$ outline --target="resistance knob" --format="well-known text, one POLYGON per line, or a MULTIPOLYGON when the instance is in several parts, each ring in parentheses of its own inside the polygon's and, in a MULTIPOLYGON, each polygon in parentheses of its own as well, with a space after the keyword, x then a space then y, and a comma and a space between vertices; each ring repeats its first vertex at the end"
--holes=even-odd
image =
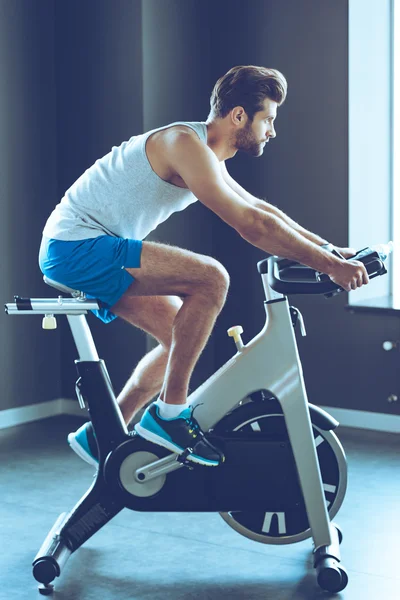
POLYGON ((241 334, 243 333, 243 329, 241 325, 237 326, 234 326, 228 329, 227 332, 229 337, 233 337, 238 351, 240 351, 243 347, 244 346, 241 338, 241 334))

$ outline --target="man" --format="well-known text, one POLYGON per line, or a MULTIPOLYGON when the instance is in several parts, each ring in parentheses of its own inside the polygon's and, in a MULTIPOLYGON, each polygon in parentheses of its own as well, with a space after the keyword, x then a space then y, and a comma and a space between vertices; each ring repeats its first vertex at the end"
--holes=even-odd
MULTIPOLYGON (((96 162, 72 186, 50 216, 44 229, 39 261, 42 271, 51 278, 100 299, 102 309, 96 313, 105 323, 118 316, 154 336, 161 343, 141 360, 117 399, 126 423, 130 422, 138 410, 158 394, 158 399, 147 408, 135 429, 140 436, 179 453, 188 447, 193 449, 190 460, 208 466, 218 465, 223 458, 220 452, 210 444, 199 427, 187 402, 189 379, 224 304, 229 284, 229 277, 224 267, 212 258, 175 247, 142 240, 172 213, 198 200, 219 216, 250 243, 269 253, 296 260, 329 275, 332 280, 347 291, 369 283, 364 264, 354 260, 342 260, 323 247, 327 241, 301 227, 274 206, 252 196, 229 176, 224 162, 240 151, 257 157, 262 155, 265 144, 276 135, 274 125, 278 107, 285 101, 287 86, 284 76, 276 70, 253 66, 239 66, 233 68, 217 81, 211 96, 211 110, 206 122, 177 123, 133 137, 96 162)), ((71 447, 88 462, 98 464, 97 449, 91 424, 87 423, 68 437, 71 447)), ((350 249, 340 249, 342 255, 347 258, 355 253, 350 249)))

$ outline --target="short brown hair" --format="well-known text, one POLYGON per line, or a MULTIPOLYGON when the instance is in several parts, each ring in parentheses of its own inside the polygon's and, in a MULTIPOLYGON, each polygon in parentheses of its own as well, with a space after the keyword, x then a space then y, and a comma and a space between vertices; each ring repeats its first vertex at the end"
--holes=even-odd
POLYGON ((242 106, 250 120, 252 121, 255 114, 263 109, 263 103, 266 97, 276 102, 279 106, 284 102, 287 92, 287 83, 283 74, 276 70, 263 67, 248 65, 250 66, 236 66, 230 69, 226 74, 219 78, 215 85, 210 98, 211 112, 213 117, 220 118, 224 118, 235 106, 242 106))

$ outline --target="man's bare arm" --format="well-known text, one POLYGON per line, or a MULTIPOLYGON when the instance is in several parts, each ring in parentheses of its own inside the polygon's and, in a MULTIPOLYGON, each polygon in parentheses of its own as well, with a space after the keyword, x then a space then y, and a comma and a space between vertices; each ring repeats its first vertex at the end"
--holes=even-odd
POLYGON ((328 242, 316 234, 307 230, 287 216, 285 213, 275 206, 263 200, 259 199, 252 195, 233 179, 228 172, 224 162, 221 163, 222 174, 224 179, 232 189, 251 205, 261 210, 271 213, 282 220, 305 238, 320 246, 328 243, 328 242))
POLYGON ((229 186, 223 178, 220 164, 215 154, 194 133, 176 132, 169 137, 167 152, 169 165, 185 182, 188 187, 201 202, 236 230, 248 242, 269 253, 298 261, 305 265, 328 274, 336 282, 349 291, 369 281, 364 265, 355 261, 346 261, 338 258, 318 245, 304 237, 278 217, 247 202, 229 186))

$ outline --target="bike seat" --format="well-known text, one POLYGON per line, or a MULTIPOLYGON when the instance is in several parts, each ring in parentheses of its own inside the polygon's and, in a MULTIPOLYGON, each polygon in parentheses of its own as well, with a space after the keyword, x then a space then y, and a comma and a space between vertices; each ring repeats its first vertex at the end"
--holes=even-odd
POLYGON ((55 281, 51 279, 46 276, 43 276, 43 279, 46 284, 59 290, 63 292, 68 293, 74 296, 84 296, 83 292, 76 290, 65 285, 55 281))

